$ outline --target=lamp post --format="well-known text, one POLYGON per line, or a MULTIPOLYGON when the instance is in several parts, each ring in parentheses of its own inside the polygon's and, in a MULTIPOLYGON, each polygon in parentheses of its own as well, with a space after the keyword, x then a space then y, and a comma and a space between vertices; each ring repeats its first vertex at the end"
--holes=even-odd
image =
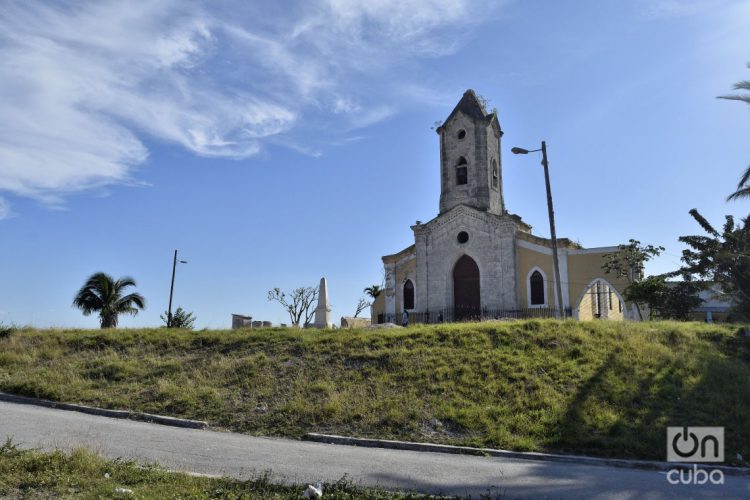
POLYGON ((176 265, 178 262, 186 265, 187 261, 177 259, 178 250, 175 249, 174 253, 172 274, 170 292, 168 311, 167 322, 167 327, 170 328, 172 327, 172 306, 174 285, 176 269, 176 265))
POLYGON ((531 152, 542 151, 542 163, 544 170, 546 189, 548 210, 550 227, 551 241, 553 258, 554 276, 557 297, 560 310, 558 314, 565 320, 566 315, 563 301, 561 281, 559 269, 559 264, 557 242, 554 218, 554 214, 549 175, 547 154, 546 147, 546 142, 542 141, 540 149, 528 150, 522 148, 514 147, 510 150, 514 154, 527 154, 531 152))

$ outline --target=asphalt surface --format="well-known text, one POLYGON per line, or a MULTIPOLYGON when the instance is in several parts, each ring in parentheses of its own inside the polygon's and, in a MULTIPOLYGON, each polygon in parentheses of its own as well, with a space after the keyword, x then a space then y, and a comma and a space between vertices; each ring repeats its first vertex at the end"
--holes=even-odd
POLYGON ((69 450, 81 446, 109 458, 131 458, 146 463, 158 462, 167 469, 248 479, 270 470, 274 481, 293 484, 305 484, 319 481, 335 481, 345 476, 364 486, 377 486, 392 490, 406 490, 445 495, 488 495, 515 498, 597 498, 601 499, 750 498, 750 477, 724 476, 724 485, 670 485, 665 472, 575 464, 355 447, 270 438, 261 438, 239 434, 172 427, 135 421, 95 416, 28 405, 0 402, 0 439, 11 437, 14 443, 24 448, 59 449, 69 450))

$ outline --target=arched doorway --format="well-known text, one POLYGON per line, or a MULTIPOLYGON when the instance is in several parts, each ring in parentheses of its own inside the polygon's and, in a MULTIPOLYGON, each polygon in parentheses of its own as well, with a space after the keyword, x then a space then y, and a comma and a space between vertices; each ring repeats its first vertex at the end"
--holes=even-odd
POLYGON ((623 298, 616 288, 604 279, 599 278, 592 281, 584 290, 579 297, 575 311, 577 312, 577 319, 585 321, 590 320, 603 319, 621 321, 626 317, 625 303, 623 298))
POLYGON ((403 309, 408 310, 414 309, 414 302, 415 304, 414 295, 415 295, 413 282, 411 280, 407 280, 404 284, 403 289, 403 309))
POLYGON ((480 278, 479 269, 475 261, 467 255, 463 255, 456 263, 453 272, 453 277, 454 319, 457 321, 470 319, 479 317, 481 312, 480 291, 480 278))

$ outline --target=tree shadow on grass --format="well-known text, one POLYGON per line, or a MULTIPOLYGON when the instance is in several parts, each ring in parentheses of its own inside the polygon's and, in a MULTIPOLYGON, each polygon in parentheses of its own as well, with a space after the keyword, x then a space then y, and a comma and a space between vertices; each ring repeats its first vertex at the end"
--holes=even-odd
POLYGON ((559 422, 557 442, 549 445, 562 451, 607 456, 662 460, 666 459, 666 426, 719 426, 725 428, 725 455, 727 464, 744 465, 736 456, 750 457, 750 427, 747 423, 750 412, 750 368, 744 360, 729 356, 719 350, 706 351, 693 356, 690 360, 678 358, 661 366, 641 366, 630 361, 616 348, 579 388, 559 422))

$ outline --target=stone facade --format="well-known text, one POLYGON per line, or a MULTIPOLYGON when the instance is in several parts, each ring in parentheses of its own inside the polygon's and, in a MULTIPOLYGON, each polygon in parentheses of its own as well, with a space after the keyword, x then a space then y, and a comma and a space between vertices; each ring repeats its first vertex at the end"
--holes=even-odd
POLYGON ((505 213, 502 191, 500 152, 500 140, 502 133, 496 113, 486 114, 473 91, 467 91, 452 113, 437 130, 440 137, 441 181, 440 214, 442 214, 459 205, 466 205, 498 215, 505 213), (466 169, 466 184, 459 183, 458 171, 464 164, 466 169), (493 169, 496 175, 493 181, 493 169))
POLYGON ((231 329, 237 329, 244 328, 252 326, 252 317, 243 315, 236 314, 232 314, 232 324, 231 329))
MULTIPOLYGON (((482 315, 487 311, 503 312, 536 309, 570 309, 576 318, 587 291, 592 285, 613 294, 622 302, 620 292, 627 284, 603 273, 601 266, 607 253, 619 251, 617 247, 585 249, 565 238, 558 238, 562 297, 557 298, 550 240, 532 235, 530 226, 506 210, 502 191, 501 140, 503 134, 496 112, 488 113, 472 90, 468 90, 437 132, 440 138, 440 169, 441 191, 438 216, 428 222, 413 225, 414 244, 397 253, 382 257, 385 273, 385 290, 372 305, 372 322, 399 321, 403 310, 421 314, 441 311, 456 311, 461 307, 468 307, 482 315)), ((623 310, 599 316, 620 319, 633 317, 624 303, 623 310)), ((587 316, 592 304, 585 302, 582 317, 587 316)))
POLYGON ((514 243, 515 233, 518 229, 514 221, 509 217, 480 211, 466 205, 459 205, 426 224, 412 226, 415 235, 416 265, 416 310, 435 310, 452 307, 454 303, 452 274, 454 265, 461 256, 467 255, 474 260, 479 268, 481 303, 484 307, 494 309, 514 309, 518 307, 516 292, 515 247, 514 243), (457 238, 460 232, 465 232, 469 239, 461 244, 457 238))
POLYGON ((361 317, 350 317, 342 316, 340 322, 340 327, 344 329, 351 328, 363 328, 368 326, 372 323, 370 319, 361 317))

